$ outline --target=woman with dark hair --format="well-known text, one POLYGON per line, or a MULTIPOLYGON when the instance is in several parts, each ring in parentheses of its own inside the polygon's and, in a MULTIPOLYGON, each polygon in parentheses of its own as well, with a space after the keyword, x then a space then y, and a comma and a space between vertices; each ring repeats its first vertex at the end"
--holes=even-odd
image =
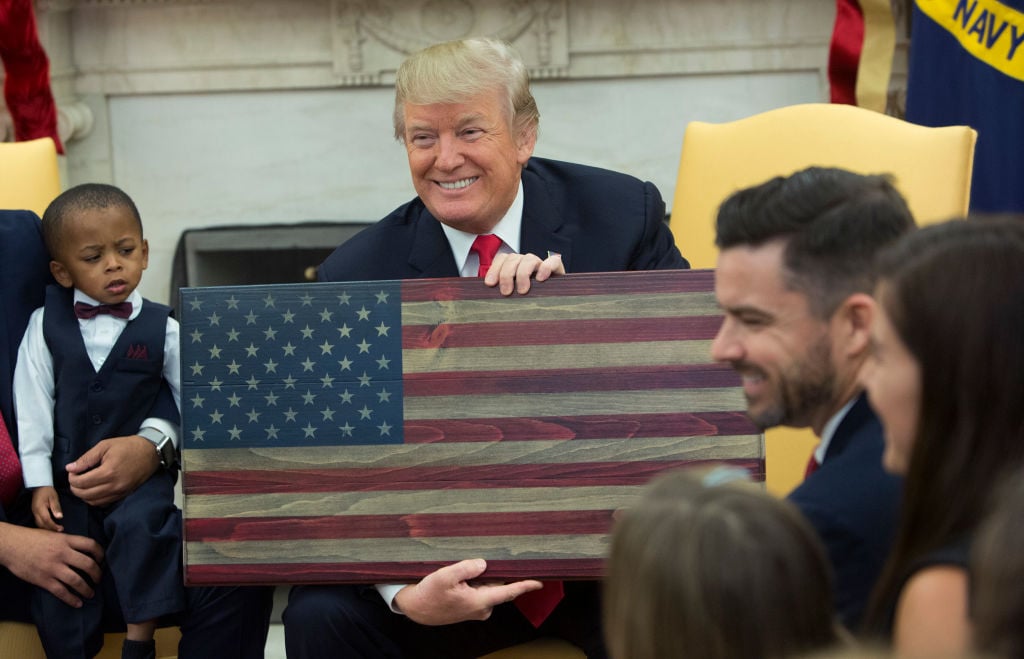
POLYGON ((874 592, 868 618, 868 631, 889 637, 900 656, 944 656, 962 651, 970 645, 968 552, 972 538, 999 484, 1024 464, 1024 284, 1024 224, 1016 219, 958 221, 927 227, 905 237, 880 255, 875 314, 871 328, 872 354, 862 371, 862 381, 885 429, 884 467, 906 477, 902 516, 896 543, 874 592))
POLYGON ((685 470, 664 475, 652 482, 638 506, 624 511, 615 526, 605 588, 604 621, 607 648, 612 659, 659 659, 669 657, 699 657, 703 659, 780 659, 831 646, 838 639, 830 567, 819 538, 792 503, 775 498, 746 480, 745 471, 721 466, 713 470, 685 470))

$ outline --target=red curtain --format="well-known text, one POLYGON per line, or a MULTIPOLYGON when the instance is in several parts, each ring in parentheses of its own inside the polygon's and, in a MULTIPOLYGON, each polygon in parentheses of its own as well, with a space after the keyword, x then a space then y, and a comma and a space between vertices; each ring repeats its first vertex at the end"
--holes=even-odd
POLYGON ((828 67, 831 102, 846 104, 857 105, 856 91, 857 73, 864 41, 864 22, 863 13, 858 0, 836 0, 836 16, 830 49, 828 67))
POLYGON ((16 142, 43 137, 52 137, 60 154, 64 152, 57 130, 57 112, 50 85, 48 59, 39 39, 33 8, 32 0, 0 0, 0 59, 5 73, 4 84, 5 102, 13 120, 16 142))

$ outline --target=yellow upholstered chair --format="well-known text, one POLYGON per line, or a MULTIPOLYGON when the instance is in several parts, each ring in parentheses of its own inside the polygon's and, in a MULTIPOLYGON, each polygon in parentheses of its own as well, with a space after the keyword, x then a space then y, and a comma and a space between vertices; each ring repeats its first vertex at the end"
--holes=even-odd
POLYGON ((61 191, 61 186, 56 148, 52 139, 47 137, 28 141, 8 143, 0 142, 0 208, 14 210, 31 210, 41 217, 46 207, 61 191))
POLYGON ((582 651, 565 641, 552 638, 544 638, 489 654, 481 659, 585 659, 582 651))
POLYGON ((19 622, 1 621, 0 626, 0 657, 15 657, 29 659, 45 659, 45 655, 34 625, 19 622))
MULTIPOLYGON (((24 659, 47 659, 34 625, 25 623, 9 622, 0 622, 0 657, 24 659)), ((176 627, 156 630, 156 659, 172 659, 177 656, 177 645, 180 638, 180 631, 176 627)), ((116 659, 120 657, 124 634, 106 634, 103 647, 96 659, 116 659)))
MULTIPOLYGON (((777 109, 727 123, 690 122, 685 131, 670 224, 679 248, 695 268, 715 268, 717 256, 714 224, 719 204, 733 192, 779 175, 786 175, 813 165, 841 167, 861 173, 891 173, 919 224, 962 216, 967 213, 976 131, 966 126, 936 128, 924 127, 855 106, 832 104, 802 104, 777 109)), ((781 428, 766 432, 767 488, 782 496, 799 483, 816 440, 810 431, 781 428)))

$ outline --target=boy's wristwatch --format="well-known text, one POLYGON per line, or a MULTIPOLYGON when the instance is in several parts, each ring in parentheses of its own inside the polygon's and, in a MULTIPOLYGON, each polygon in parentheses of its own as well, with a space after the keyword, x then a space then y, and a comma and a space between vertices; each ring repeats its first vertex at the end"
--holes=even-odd
POLYGON ((136 433, 154 444, 161 466, 166 469, 176 469, 178 466, 178 456, 172 439, 161 431, 152 427, 143 427, 136 433))

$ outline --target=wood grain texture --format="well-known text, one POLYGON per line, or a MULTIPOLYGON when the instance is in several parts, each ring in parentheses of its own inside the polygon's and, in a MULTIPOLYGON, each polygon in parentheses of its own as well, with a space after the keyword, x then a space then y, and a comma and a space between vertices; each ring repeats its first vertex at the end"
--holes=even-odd
POLYGON ((185 556, 188 584, 371 582, 416 579, 447 563, 471 557, 488 559, 488 578, 593 578, 601 574, 613 511, 633 504, 650 478, 667 469, 724 462, 747 468, 756 480, 764 480, 764 440, 747 418, 738 378, 728 366, 709 363, 709 347, 721 319, 713 295, 713 274, 704 270, 564 276, 534 287, 529 295, 505 298, 473 279, 183 289, 182 297, 185 556))

